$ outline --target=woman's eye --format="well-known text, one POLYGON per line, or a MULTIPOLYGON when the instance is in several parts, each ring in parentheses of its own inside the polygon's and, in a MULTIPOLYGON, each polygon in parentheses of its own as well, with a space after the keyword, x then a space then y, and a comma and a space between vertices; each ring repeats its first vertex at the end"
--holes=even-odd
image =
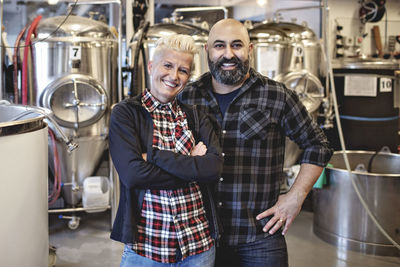
POLYGON ((185 69, 180 69, 180 72, 184 74, 189 74, 189 71, 185 69))

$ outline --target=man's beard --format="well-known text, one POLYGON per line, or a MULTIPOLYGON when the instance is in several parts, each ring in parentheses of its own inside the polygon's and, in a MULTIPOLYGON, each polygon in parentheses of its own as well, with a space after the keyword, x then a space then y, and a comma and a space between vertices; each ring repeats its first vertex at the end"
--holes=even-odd
POLYGON ((208 63, 210 72, 216 81, 223 84, 228 85, 235 85, 240 83, 244 79, 247 74, 249 70, 249 60, 242 61, 236 57, 229 59, 223 58, 215 62, 211 61, 208 56, 208 63), (232 63, 236 64, 236 68, 232 70, 223 70, 221 66, 225 63, 232 63))

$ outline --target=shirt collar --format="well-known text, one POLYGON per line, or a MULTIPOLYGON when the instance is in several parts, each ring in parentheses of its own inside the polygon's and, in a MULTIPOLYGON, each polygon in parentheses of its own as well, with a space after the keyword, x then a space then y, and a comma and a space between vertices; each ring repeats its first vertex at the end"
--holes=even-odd
POLYGON ((173 112, 175 116, 177 112, 177 104, 176 97, 173 101, 166 103, 162 103, 157 100, 151 93, 147 88, 142 94, 142 102, 143 104, 149 112, 152 112, 157 109, 160 110, 169 110, 173 112))

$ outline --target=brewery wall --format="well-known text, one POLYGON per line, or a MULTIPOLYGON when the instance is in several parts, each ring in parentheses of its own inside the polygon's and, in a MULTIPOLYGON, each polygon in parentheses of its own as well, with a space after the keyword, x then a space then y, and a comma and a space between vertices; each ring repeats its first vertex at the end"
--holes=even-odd
MULTIPOLYGON (((385 5, 387 14, 378 22, 372 22, 364 24, 360 23, 359 14, 360 5, 358 0, 330 0, 330 17, 331 43, 335 44, 335 37, 337 33, 336 26, 339 25, 344 28, 339 33, 346 38, 345 46, 349 46, 346 55, 350 56, 356 54, 354 50, 360 49, 360 55, 370 56, 376 54, 376 46, 372 29, 375 26, 379 26, 380 32, 380 38, 382 45, 388 49, 389 43, 389 36, 396 36, 400 35, 400 1, 392 0, 387 0, 385 5)), ((395 47, 396 51, 400 51, 400 44, 396 42, 395 47)))

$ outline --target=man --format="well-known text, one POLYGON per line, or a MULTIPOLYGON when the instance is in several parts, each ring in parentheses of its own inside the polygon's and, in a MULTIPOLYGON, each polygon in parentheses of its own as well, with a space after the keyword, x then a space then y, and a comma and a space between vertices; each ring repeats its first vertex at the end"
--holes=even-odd
POLYGON ((197 82, 187 85, 179 97, 183 102, 197 105, 215 119, 214 124, 219 130, 224 159, 224 167, 222 175, 217 185, 217 205, 223 228, 223 234, 217 253, 216 265, 221 266, 288 266, 287 250, 284 237, 293 221, 300 211, 303 202, 333 153, 323 133, 311 118, 295 93, 282 84, 269 79, 249 67, 249 56, 253 48, 246 29, 241 23, 233 19, 225 19, 216 23, 210 31, 206 48, 210 72, 203 75, 197 82), (287 194, 279 195, 280 181, 283 176, 283 168, 286 136, 295 141, 304 151, 300 160, 301 168, 294 184, 287 194))

